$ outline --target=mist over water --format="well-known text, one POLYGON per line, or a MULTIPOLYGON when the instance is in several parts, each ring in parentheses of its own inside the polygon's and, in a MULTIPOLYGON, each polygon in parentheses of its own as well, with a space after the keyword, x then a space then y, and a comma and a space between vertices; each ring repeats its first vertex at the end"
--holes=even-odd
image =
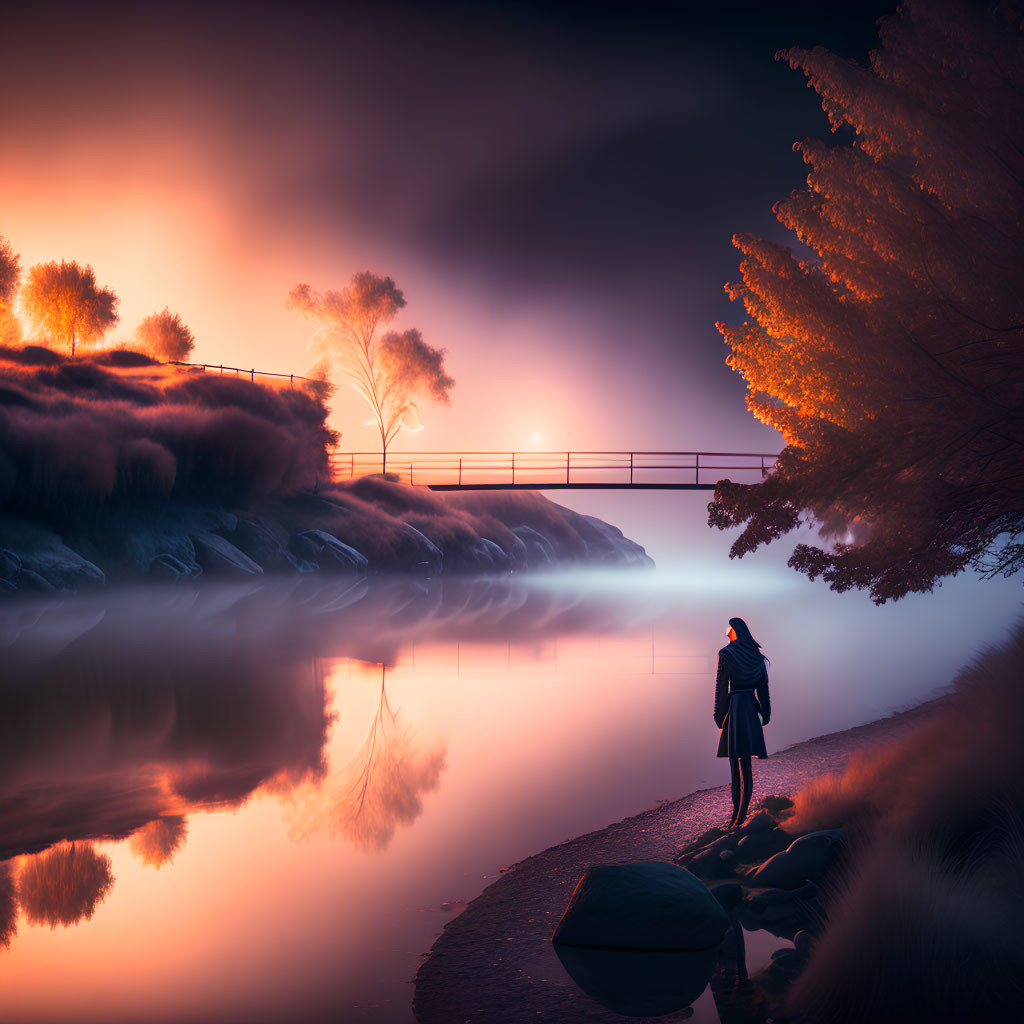
POLYGON ((731 565, 719 572, 696 564, 677 572, 566 572, 494 579, 297 579, 217 586, 126 589, 0 606, 0 995, 7 1021, 411 1020, 411 977, 444 924, 506 866, 547 846, 729 777, 711 717, 714 663, 731 615, 742 614, 771 658, 773 719, 766 732, 769 754, 803 738, 868 721, 934 694, 972 653, 1000 639, 1019 613, 1019 584, 960 577, 935 593, 878 609, 862 597, 836 596, 779 567, 731 565))

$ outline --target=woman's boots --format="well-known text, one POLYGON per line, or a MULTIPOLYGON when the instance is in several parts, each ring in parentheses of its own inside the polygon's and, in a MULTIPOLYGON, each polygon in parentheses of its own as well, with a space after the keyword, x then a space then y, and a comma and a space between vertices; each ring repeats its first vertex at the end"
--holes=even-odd
POLYGON ((726 830, 731 830, 739 826, 746 818, 752 793, 752 775, 751 760, 749 756, 743 757, 730 757, 731 779, 731 791, 733 807, 733 815, 726 830))

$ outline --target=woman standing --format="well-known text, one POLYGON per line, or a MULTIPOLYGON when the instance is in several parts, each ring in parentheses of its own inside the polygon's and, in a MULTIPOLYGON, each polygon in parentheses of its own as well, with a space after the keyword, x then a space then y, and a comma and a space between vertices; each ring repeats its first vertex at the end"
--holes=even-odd
POLYGON ((719 651, 714 710, 714 721, 721 731, 717 756, 730 758, 732 785, 733 816, 728 829, 738 827, 746 817, 752 793, 751 756, 767 757, 762 725, 767 725, 770 718, 770 704, 766 659, 743 619, 736 617, 729 620, 728 645, 719 651))

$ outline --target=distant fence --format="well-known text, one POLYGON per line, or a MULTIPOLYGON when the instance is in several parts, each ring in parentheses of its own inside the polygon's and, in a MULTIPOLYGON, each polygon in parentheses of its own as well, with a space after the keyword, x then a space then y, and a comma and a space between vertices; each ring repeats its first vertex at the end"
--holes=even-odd
MULTIPOLYGON (((439 490, 592 489, 684 489, 713 490, 718 481, 726 477, 740 483, 757 483, 768 475, 779 456, 764 453, 687 452, 388 452, 387 471, 403 482, 439 490)), ((329 453, 330 477, 339 482, 382 472, 381 452, 343 453, 335 450, 329 453)))
POLYGON ((276 378, 290 381, 290 386, 294 387, 295 382, 313 381, 317 379, 293 374, 287 374, 235 367, 218 364, 210 364, 176 361, 169 361, 166 365, 171 365, 208 371, 215 371, 220 375, 228 374, 237 377, 248 377, 254 383, 256 376, 276 378))

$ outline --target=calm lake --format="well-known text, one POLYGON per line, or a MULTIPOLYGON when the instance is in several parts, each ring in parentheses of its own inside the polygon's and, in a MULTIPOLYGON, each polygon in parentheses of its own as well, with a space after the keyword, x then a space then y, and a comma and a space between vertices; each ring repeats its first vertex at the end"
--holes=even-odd
POLYGON ((0 1012, 3 1021, 411 1021, 412 977, 442 926, 506 867, 530 854, 653 805, 729 779, 711 716, 714 661, 732 615, 744 615, 770 657, 774 715, 766 733, 769 752, 806 738, 872 720, 946 686, 970 653, 998 640, 1020 613, 1019 583, 960 577, 933 594, 877 610, 863 595, 834 595, 785 569, 721 572, 585 572, 523 578, 365 581, 309 578, 249 585, 126 590, 0 606, 0 1012))

